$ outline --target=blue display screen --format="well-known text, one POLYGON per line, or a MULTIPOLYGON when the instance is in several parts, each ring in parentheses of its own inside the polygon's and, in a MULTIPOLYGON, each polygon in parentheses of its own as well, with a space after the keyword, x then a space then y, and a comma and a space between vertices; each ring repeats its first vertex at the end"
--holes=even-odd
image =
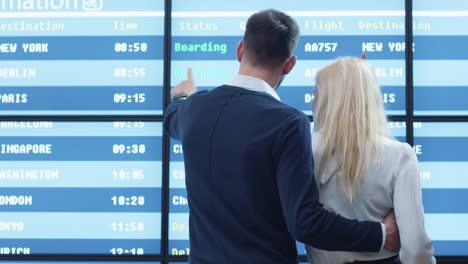
MULTIPOLYGON (((236 47, 244 34, 247 18, 255 11, 270 8, 275 8, 285 11, 295 18, 300 28, 301 36, 296 53, 298 61, 294 69, 285 79, 278 91, 282 101, 310 115, 316 71, 339 56, 360 56, 363 51, 374 69, 383 93, 383 100, 388 114, 405 114, 405 52, 404 1, 380 2, 362 0, 353 2, 338 0, 319 2, 250 1, 237 1, 229 2, 210 0, 203 1, 183 0, 172 1, 171 86, 175 85, 186 77, 187 67, 192 67, 198 88, 210 90, 229 81, 237 72, 236 47)), ((169 230, 168 234, 170 255, 185 255, 190 253, 188 230, 189 215, 188 211, 182 146, 179 142, 170 141, 171 152, 169 194, 169 230)), ((405 124, 397 125, 401 131, 395 135, 406 140, 405 124)), ((299 254, 304 254, 304 246, 298 243, 299 254)))
POLYGON ((468 78, 466 78, 466 69, 468 65, 468 30, 466 26, 468 22, 468 2, 453 0, 442 1, 432 0, 413 0, 414 58, 414 115, 468 115, 468 105, 465 100, 468 96, 468 78))
MULTIPOLYGON (((269 8, 282 10, 294 17, 300 28, 300 37, 296 53, 298 61, 277 91, 282 101, 312 117, 312 104, 316 73, 319 69, 341 56, 359 56, 365 52, 380 85, 387 114, 403 121, 389 123, 392 134, 398 141, 414 141, 414 149, 420 162, 426 228, 438 256, 468 256, 468 206, 463 201, 468 200, 468 122, 408 122, 424 120, 444 121, 447 116, 468 120, 468 96, 468 1, 452 0, 413 0, 413 91, 406 88, 405 0, 384 1, 366 0, 293 1, 275 0, 30 0, 0 0, 0 255, 39 255, 44 254, 75 255, 77 262, 82 254, 127 256, 126 261, 146 254, 158 262, 141 261, 148 264, 165 263, 173 256, 190 254, 189 231, 189 215, 182 144, 163 136, 162 123, 166 98, 170 88, 186 78, 187 68, 191 67, 199 90, 210 90, 230 81, 238 71, 236 48, 244 33, 248 17, 256 11, 269 8), (406 138, 407 125, 414 127, 414 138, 406 138), (406 105, 406 94, 414 94, 412 105, 406 105)), ((299 256, 305 254, 304 244, 297 243, 299 256)), ((57 261, 27 261, 26 263, 69 263, 57 261)))
POLYGON ((424 123, 415 123, 414 130, 414 148, 419 160, 423 187, 423 199, 426 229, 429 236, 434 242, 435 254, 440 255, 468 255, 468 230, 466 226, 468 219, 468 206, 466 202, 468 198, 468 154, 466 150, 468 146, 468 123, 433 122, 435 123, 422 122, 424 123))
POLYGON ((383 92, 383 99, 388 114, 400 115, 405 113, 405 50, 404 1, 373 1, 365 0, 353 1, 337 0, 317 2, 266 0, 252 2, 246 0, 229 2, 214 0, 196 1, 192 0, 174 0, 172 6, 171 86, 186 78, 187 67, 192 67, 196 83, 200 89, 211 89, 229 81, 237 72, 236 47, 243 36, 248 17, 255 11, 270 8, 275 8, 285 11, 295 18, 300 28, 301 35, 296 53, 298 61, 294 69, 285 79, 278 91, 282 101, 308 114, 312 114, 311 105, 316 71, 339 56, 359 56, 365 51, 368 60, 372 65, 383 92))
POLYGON ((107 0, 18 1, 2 0, 0 7, 0 116, 23 115, 155 115, 162 114, 163 106, 164 7, 164 0, 117 1, 107 0))
POLYGON ((162 176, 162 124, 157 122, 122 121, 110 122, 64 122, 2 121, 0 126, 0 229, 2 236, 0 254, 6 255, 27 254, 94 254, 127 255, 159 254, 161 241, 161 198, 162 176))

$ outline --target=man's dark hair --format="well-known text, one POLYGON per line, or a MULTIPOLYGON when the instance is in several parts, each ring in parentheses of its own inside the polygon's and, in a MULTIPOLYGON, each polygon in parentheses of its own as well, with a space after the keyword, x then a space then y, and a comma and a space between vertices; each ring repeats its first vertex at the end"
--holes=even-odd
POLYGON ((244 51, 247 55, 250 62, 254 65, 258 65, 270 68, 274 68, 282 64, 291 56, 297 45, 299 34, 299 27, 293 18, 283 12, 273 9, 267 9, 254 14, 248 19, 244 36, 244 51))

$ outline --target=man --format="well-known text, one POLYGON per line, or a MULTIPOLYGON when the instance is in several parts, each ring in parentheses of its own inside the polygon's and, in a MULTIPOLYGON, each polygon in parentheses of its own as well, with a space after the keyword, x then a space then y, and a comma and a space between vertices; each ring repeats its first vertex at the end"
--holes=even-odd
MULTIPOLYGON (((292 55, 298 43, 299 29, 294 20, 284 13, 274 10, 266 10, 250 16, 244 37, 237 47, 237 57, 240 63, 239 74, 232 81, 209 92, 197 92, 190 68, 187 79, 171 90, 172 102, 166 111, 164 126, 170 136, 181 141, 184 151, 187 190, 190 212, 190 263, 227 263, 246 264, 297 263, 296 240, 327 250, 360 251, 379 252, 385 240, 385 248, 396 251, 399 246, 398 232, 394 223, 384 225, 372 222, 359 222, 343 218, 324 209, 318 201, 318 193, 313 174, 313 160, 311 148, 309 119, 302 113, 282 103, 274 90, 295 65, 296 57, 292 55)), ((391 218, 385 221, 392 222, 391 218)))

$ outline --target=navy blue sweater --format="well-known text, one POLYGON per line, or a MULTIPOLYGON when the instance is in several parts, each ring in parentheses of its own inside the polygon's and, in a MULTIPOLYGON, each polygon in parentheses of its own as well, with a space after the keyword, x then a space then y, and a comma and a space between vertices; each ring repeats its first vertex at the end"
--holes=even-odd
POLYGON ((306 115, 274 99, 270 95, 225 85, 208 92, 203 91, 194 94, 187 99, 173 101, 166 110, 164 124, 165 130, 173 138, 181 141, 185 158, 186 183, 190 214, 190 264, 204 263, 273 264, 297 263, 296 240, 327 250, 358 251, 378 252, 382 242, 382 232, 380 223, 348 220, 326 210, 318 200, 319 196, 313 174, 314 169, 311 144, 310 121, 306 115))

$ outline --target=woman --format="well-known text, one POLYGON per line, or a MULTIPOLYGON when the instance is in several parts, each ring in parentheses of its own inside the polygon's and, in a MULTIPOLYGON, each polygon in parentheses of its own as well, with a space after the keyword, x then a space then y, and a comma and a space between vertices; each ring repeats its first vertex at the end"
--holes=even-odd
POLYGON ((327 208, 348 218, 383 222, 385 215, 394 208, 401 241, 400 260, 397 253, 384 250, 379 253, 364 253, 330 252, 320 250, 307 246, 307 254, 310 261, 315 264, 332 263, 363 263, 380 260, 372 263, 392 263, 419 264, 435 263, 432 244, 425 231, 420 178, 417 158, 409 144, 397 142, 389 134, 380 90, 372 69, 366 61, 358 58, 346 57, 337 60, 317 73, 316 86, 314 93, 313 107, 315 127, 312 137, 316 178, 320 192, 320 200, 327 208))

